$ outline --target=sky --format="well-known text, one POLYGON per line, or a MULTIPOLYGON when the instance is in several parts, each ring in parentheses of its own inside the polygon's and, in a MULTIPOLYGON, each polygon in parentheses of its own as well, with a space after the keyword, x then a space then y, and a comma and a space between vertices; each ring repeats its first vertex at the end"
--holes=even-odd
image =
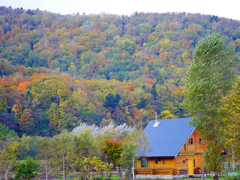
POLYGON ((63 15, 68 14, 77 14, 75 13, 84 14, 94 14, 105 13, 107 14, 130 15, 137 11, 137 12, 152 13, 178 12, 197 13, 208 15, 215 15, 236 20, 240 20, 240 16, 238 0, 147 0, 143 1, 139 0, 0 0, 0 6, 5 6, 14 8, 21 7, 24 9, 35 9, 46 10, 50 12, 59 13, 63 15))

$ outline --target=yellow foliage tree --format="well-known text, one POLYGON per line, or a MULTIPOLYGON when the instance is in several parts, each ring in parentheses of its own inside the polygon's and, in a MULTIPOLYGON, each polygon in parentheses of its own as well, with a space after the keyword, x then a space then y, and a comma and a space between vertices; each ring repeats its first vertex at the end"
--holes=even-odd
POLYGON ((226 141, 225 145, 229 152, 228 156, 229 155, 233 157, 233 163, 236 168, 235 164, 234 159, 239 159, 240 155, 240 150, 239 146, 240 142, 240 99, 239 95, 240 93, 240 81, 234 85, 232 89, 228 95, 222 98, 222 102, 223 106, 219 110, 220 114, 223 119, 225 126, 225 133, 226 141))

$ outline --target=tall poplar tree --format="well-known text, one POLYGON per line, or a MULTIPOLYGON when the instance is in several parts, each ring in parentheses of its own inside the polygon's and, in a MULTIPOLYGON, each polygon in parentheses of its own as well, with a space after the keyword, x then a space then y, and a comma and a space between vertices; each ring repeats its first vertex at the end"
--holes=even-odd
POLYGON ((8 178, 8 174, 11 167, 16 163, 16 159, 17 157, 15 151, 13 147, 11 147, 11 143, 12 141, 10 137, 6 137, 8 138, 3 142, 0 142, 0 171, 3 171, 5 175, 5 176, 4 180, 7 180, 8 178))
POLYGON ((52 145, 54 150, 52 154, 52 160, 53 166, 57 167, 61 169, 62 169, 63 176, 63 180, 66 180, 66 172, 71 165, 72 165, 73 157, 73 149, 72 151, 73 146, 72 142, 73 138, 71 134, 68 132, 64 130, 62 133, 54 137, 52 141, 52 145))
MULTIPOLYGON (((193 116, 192 120, 190 124, 196 127, 206 140, 207 149, 204 154, 205 163, 208 172, 214 171, 215 172, 220 172, 221 166, 221 156, 223 140, 223 122, 218 113, 218 109, 221 105, 220 98, 221 100, 222 95, 226 95, 234 82, 235 76, 234 66, 236 65, 238 58, 234 57, 235 49, 233 44, 226 46, 224 38, 218 33, 214 33, 207 36, 200 40, 193 53, 193 59, 185 81, 186 85, 185 97, 184 104, 193 116)), ((218 180, 218 175, 213 178, 218 180)))

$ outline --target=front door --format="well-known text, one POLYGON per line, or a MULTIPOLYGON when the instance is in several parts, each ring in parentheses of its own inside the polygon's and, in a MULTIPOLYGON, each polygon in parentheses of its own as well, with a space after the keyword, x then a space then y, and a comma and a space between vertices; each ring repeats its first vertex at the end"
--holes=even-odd
POLYGON ((188 174, 194 174, 194 164, 193 160, 188 160, 188 174))

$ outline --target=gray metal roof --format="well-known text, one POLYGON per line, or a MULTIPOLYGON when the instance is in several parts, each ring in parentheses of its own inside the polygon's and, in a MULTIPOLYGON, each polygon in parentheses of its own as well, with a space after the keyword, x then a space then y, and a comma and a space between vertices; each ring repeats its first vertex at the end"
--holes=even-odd
POLYGON ((180 118, 178 119, 174 119, 158 120, 156 121, 161 123, 156 127, 153 127, 154 123, 155 125, 155 120, 151 120, 147 126, 144 130, 148 135, 149 141, 150 146, 152 147, 152 151, 149 152, 146 156, 148 157, 165 156, 165 157, 170 156, 177 156, 177 155, 183 146, 195 129, 195 127, 191 127, 188 123, 191 119, 192 118, 180 118))

